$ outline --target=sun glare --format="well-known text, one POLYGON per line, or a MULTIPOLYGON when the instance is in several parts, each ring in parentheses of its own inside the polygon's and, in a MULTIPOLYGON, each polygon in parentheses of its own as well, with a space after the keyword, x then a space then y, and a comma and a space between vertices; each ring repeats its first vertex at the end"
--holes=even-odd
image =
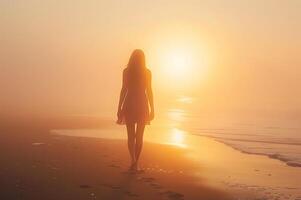
POLYGON ((194 70, 193 56, 192 52, 184 48, 173 48, 175 49, 170 49, 162 55, 163 57, 163 65, 165 73, 166 74, 171 78, 174 79, 181 80, 189 78, 189 77, 194 70))
POLYGON ((190 74, 193 69, 193 61, 191 55, 186 51, 179 49, 174 49, 167 53, 166 58, 166 69, 170 74, 170 76, 172 76, 176 78, 181 78, 189 76, 190 74))
POLYGON ((185 147, 184 140, 184 138, 185 132, 178 129, 174 128, 171 133, 172 134, 171 137, 171 143, 177 146, 184 147, 185 147))
POLYGON ((177 88, 194 86, 198 84, 203 78, 206 73, 207 66, 204 60, 205 55, 196 45, 188 43, 184 45, 181 44, 174 46, 167 45, 158 50, 158 54, 157 67, 159 71, 160 80, 166 85, 168 85, 172 88, 176 87, 177 88))

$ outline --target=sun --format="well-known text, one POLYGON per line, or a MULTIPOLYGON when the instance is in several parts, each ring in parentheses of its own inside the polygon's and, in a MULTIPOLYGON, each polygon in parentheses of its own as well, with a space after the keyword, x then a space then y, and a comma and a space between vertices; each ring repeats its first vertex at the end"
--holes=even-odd
POLYGON ((194 69, 194 65, 192 55, 189 51, 182 48, 177 48, 179 49, 171 49, 167 52, 166 53, 165 58, 165 62, 164 67, 166 72, 165 72, 170 78, 181 79, 188 77, 192 74, 194 69))
POLYGON ((158 65, 160 77, 160 82, 165 85, 171 88, 191 88, 199 84, 199 82, 203 80, 207 68, 204 59, 205 54, 202 54, 197 45, 186 43, 188 44, 182 44, 171 46, 166 46, 162 48, 159 54, 158 65))
POLYGON ((196 28, 189 27, 185 28, 169 27, 158 32, 150 37, 147 48, 148 49, 149 63, 155 73, 156 81, 159 87, 174 90, 189 90, 199 88, 202 83, 204 83, 208 73, 210 57, 210 50, 206 41, 201 36, 201 32, 196 28))

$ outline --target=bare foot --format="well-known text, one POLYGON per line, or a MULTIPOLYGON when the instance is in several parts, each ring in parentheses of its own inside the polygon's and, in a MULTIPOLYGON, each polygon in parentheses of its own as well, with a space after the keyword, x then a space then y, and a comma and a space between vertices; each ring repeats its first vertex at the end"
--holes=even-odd
POLYGON ((129 168, 129 171, 135 171, 135 167, 136 163, 134 162, 133 161, 129 168))
POLYGON ((133 168, 135 171, 138 170, 138 163, 136 161, 133 165, 133 168))
POLYGON ((134 171, 137 173, 144 172, 144 170, 143 170, 139 167, 137 161, 133 166, 134 171))

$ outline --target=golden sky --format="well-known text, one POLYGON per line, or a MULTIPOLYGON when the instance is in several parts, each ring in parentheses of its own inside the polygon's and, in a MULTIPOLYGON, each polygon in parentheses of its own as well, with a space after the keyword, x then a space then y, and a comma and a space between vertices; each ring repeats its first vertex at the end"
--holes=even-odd
POLYGON ((284 110, 301 110, 301 59, 300 55, 301 49, 301 1, 297 0, 278 1, 272 0, 177 0, 159 0, 89 1, 62 0, 58 1, 18 0, 2 0, 0 4, 0 70, 0 99, 1 112, 20 113, 99 114, 105 112, 115 111, 121 82, 121 72, 125 65, 132 50, 139 47, 145 51, 148 67, 153 71, 153 81, 157 105, 165 101, 167 97, 190 96, 200 99, 200 106, 209 110, 219 108, 245 110, 255 109, 284 110))

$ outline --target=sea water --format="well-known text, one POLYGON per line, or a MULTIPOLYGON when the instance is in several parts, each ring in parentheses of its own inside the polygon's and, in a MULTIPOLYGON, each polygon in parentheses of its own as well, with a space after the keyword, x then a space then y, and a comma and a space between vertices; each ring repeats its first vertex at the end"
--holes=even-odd
POLYGON ((265 115, 261 116, 260 115, 247 117, 242 115, 232 116, 234 115, 228 116, 224 115, 220 116, 191 113, 174 109, 169 112, 179 112, 175 116, 182 116, 182 125, 181 127, 191 134, 210 137, 245 153, 254 154, 265 155, 271 158, 280 160, 286 163, 287 165, 295 167, 301 167, 301 122, 299 118, 295 118, 278 116, 269 117, 265 115))
MULTIPOLYGON (((192 104, 190 98, 180 98, 180 104, 170 104, 168 108, 157 111, 156 116, 156 120, 152 122, 150 127, 153 133, 146 135, 146 139, 150 139, 154 141, 169 144, 174 144, 182 147, 186 145, 182 141, 183 134, 191 134, 199 136, 205 136, 213 138, 218 141, 230 146, 244 153, 264 155, 284 162, 288 165, 294 167, 301 167, 301 118, 293 115, 283 115, 279 113, 268 115, 260 113, 252 114, 241 113, 237 114, 229 114, 229 112, 218 111, 210 112, 196 109, 192 106, 182 106, 181 104, 192 104)), ((101 130, 59 130, 53 131, 56 133, 73 136, 97 137, 111 139, 126 139, 125 128, 114 124, 115 119, 113 114, 106 117, 111 119, 113 125, 111 129, 101 130)))

